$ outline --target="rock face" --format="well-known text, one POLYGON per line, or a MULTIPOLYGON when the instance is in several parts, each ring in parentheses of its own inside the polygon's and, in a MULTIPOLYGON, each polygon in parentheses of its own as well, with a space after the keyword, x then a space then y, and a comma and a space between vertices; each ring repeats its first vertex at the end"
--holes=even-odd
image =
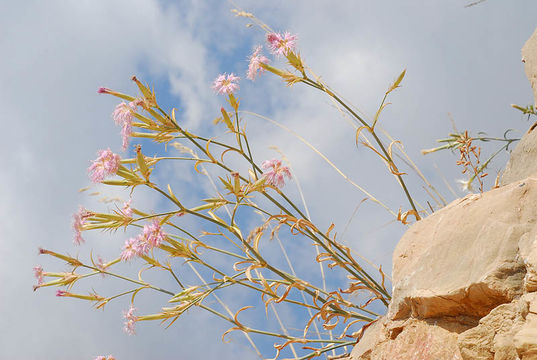
POLYGON ((387 315, 365 331, 364 337, 353 350, 352 359, 373 360, 395 359, 406 360, 494 360, 537 359, 537 311, 529 310, 537 306, 537 175, 525 179, 480 195, 470 195, 456 201, 412 226, 399 242, 394 253, 393 266, 393 297, 387 315))
MULTIPOLYGON (((469 195, 452 203, 412 226, 398 243, 393 256, 393 296, 387 314, 367 328, 350 356, 354 360, 537 360, 537 128, 528 132, 513 152, 502 181, 504 186, 479 195, 469 195)), ((523 54, 527 73, 537 98, 537 30, 523 48, 523 54)))
POLYGON ((526 74, 531 85, 533 89, 535 100, 536 98, 535 104, 537 107, 537 29, 529 39, 528 39, 522 49, 522 61, 524 62, 526 74))
POLYGON ((511 155, 504 172, 502 176, 501 184, 506 185, 523 179, 531 174, 537 172, 537 152, 537 128, 528 130, 514 149, 512 150, 511 155))
POLYGON ((522 236, 533 237, 537 236, 537 178, 528 180, 491 191, 482 195, 470 195, 453 203, 411 227, 399 242, 393 257, 393 296, 389 317, 394 320, 412 317, 425 318, 462 315, 478 317, 482 317, 499 304, 509 302, 523 293, 525 270, 522 260, 518 255, 518 241, 522 236))
POLYGON ((520 359, 524 360, 537 359, 537 314, 530 309, 537 307, 537 292, 524 295, 511 303, 501 305, 497 307, 479 321, 479 325, 461 334, 458 339, 459 348, 463 359, 490 360, 509 360, 520 359))
MULTIPOLYGON (((534 160, 537 158, 537 130, 532 126, 528 132, 523 136, 517 147, 513 150, 509 161, 502 177, 502 185, 506 185, 515 181, 519 181, 533 173, 537 172, 537 161, 534 160)), ((522 60, 524 63, 525 71, 534 93, 535 101, 535 105, 537 108, 537 29, 532 36, 527 41, 522 49, 522 60)))

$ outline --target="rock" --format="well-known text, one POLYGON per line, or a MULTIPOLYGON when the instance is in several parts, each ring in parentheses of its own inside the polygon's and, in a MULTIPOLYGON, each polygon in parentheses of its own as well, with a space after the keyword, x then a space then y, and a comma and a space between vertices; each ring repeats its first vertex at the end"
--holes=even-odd
MULTIPOLYGON (((537 131, 534 131, 535 123, 530 129, 522 138, 521 140, 513 150, 505 170, 502 176, 501 184, 506 185, 513 182, 518 181, 537 172, 537 131)), ((528 79, 533 89, 535 101, 535 106, 537 106, 537 29, 527 41, 522 49, 522 60, 525 65, 525 71, 528 79)))
POLYGON ((471 195, 453 202, 443 209, 416 223, 405 233, 394 251, 393 268, 393 294, 388 313, 364 331, 364 335, 351 354, 352 360, 419 359, 503 360, 537 360, 537 173, 536 175, 480 195, 471 195))
POLYGON ((497 307, 479 321, 479 325, 460 334, 458 340, 461 355, 464 360, 537 360, 537 314, 530 309, 537 308, 537 293, 528 293, 508 304, 503 304, 497 307))
POLYGON ((537 360, 537 293, 533 292, 524 296, 521 300, 527 302, 527 313, 525 317, 525 322, 516 329, 514 329, 513 343, 521 360, 537 360))
POLYGON ((384 326, 386 321, 386 317, 381 317, 381 318, 369 326, 365 331, 362 337, 358 343, 353 349, 351 356, 352 359, 369 360, 371 359, 371 353, 378 344, 383 342, 387 340, 387 338, 384 334, 386 333, 384 326))
POLYGON ((457 344, 457 333, 443 327, 433 322, 415 319, 410 319, 398 323, 382 321, 367 329, 363 339, 365 342, 360 341, 351 354, 351 359, 356 360, 391 360, 424 359, 447 360, 462 360, 457 344))
MULTIPOLYGON (((498 305, 510 302, 524 292, 526 268, 533 272, 536 265, 535 253, 537 230, 537 176, 478 195, 470 195, 455 201, 446 207, 413 225, 404 235, 394 251, 393 264, 393 297, 387 317, 394 320, 412 317, 423 318, 464 315, 482 318, 498 305), (519 242, 523 248, 528 248, 523 255, 519 254, 519 242)), ((525 281, 532 288, 535 276, 528 276, 525 281)))
POLYGON ((462 357, 466 360, 496 360, 500 359, 509 360, 517 359, 517 354, 516 349, 513 343, 513 329, 524 322, 524 314, 525 310, 523 307, 524 302, 517 300, 508 304, 503 304, 495 308, 486 316, 479 321, 479 325, 461 334, 458 340, 462 357))
POLYGON ((535 100, 535 104, 537 107, 537 28, 532 36, 528 39, 522 49, 522 60, 524 64, 526 75, 533 89, 535 100))
POLYGON ((524 264, 526 269, 526 274, 524 278, 524 282, 525 290, 529 292, 537 291, 537 238, 533 236, 532 238, 529 233, 525 233, 521 238, 519 242, 519 251, 520 257, 524 264))
POLYGON ((523 179, 533 174, 537 173, 537 129, 531 130, 525 133, 515 148, 511 151, 511 155, 501 179, 501 185, 506 185, 523 179))

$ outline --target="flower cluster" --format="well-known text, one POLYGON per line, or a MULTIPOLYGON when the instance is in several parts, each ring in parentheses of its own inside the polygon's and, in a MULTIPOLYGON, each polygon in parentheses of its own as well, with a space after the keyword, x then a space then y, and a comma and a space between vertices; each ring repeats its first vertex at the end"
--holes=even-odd
POLYGON ((146 255, 149 251, 155 247, 158 247, 161 243, 166 238, 166 234, 162 230, 160 223, 158 219, 153 219, 152 223, 144 226, 142 233, 136 237, 127 239, 123 248, 121 259, 125 261, 129 260, 136 256, 146 255))
POLYGON ((291 179, 291 174, 289 168, 285 166, 282 166, 281 160, 275 159, 267 160, 263 162, 261 166, 265 171, 263 174, 266 179, 266 183, 278 187, 283 187, 285 183, 284 176, 291 179))
POLYGON ((128 333, 130 335, 134 335, 135 333, 135 324, 138 319, 138 317, 134 315, 134 311, 137 310, 133 307, 132 303, 130 307, 125 313, 124 311, 124 317, 125 321, 124 326, 124 331, 128 333))
POLYGON ((241 79, 232 73, 227 76, 225 73, 218 76, 214 81, 212 88, 219 94, 225 94, 229 95, 239 89, 238 81, 241 79))
POLYGON ((283 35, 278 33, 271 33, 267 35, 267 40, 269 48, 272 54, 279 56, 283 55, 286 56, 291 51, 293 51, 296 45, 297 37, 296 35, 292 35, 288 32, 285 32, 283 35))
MULTIPOLYGON (((272 54, 278 56, 282 55, 287 56, 290 52, 294 50, 296 46, 297 36, 293 35, 286 31, 284 34, 276 33, 271 33, 267 35, 267 40, 269 49, 272 54)), ((219 75, 214 81, 212 87, 217 93, 230 95, 239 89, 238 81, 241 79, 232 73, 228 75, 225 73, 219 75)), ((259 45, 254 48, 253 54, 249 56, 249 62, 247 74, 247 78, 253 81, 256 77, 258 75, 264 72, 266 70, 259 64, 268 64, 270 60, 268 58, 261 54, 262 46, 259 45)))
POLYGON ((98 153, 98 158, 92 161, 92 165, 88 169, 89 175, 91 180, 95 183, 101 182, 108 176, 116 174, 119 168, 121 159, 120 160, 120 156, 114 153, 109 149, 105 150, 100 150, 98 153))

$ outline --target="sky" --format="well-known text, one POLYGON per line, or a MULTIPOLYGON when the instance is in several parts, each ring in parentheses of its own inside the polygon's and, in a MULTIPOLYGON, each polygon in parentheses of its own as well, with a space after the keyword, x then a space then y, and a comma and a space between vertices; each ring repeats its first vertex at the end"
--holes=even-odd
MULTIPOLYGON (((88 257, 90 252, 113 258, 120 248, 125 234, 87 233, 85 246, 77 247, 72 243, 71 217, 80 205, 104 209, 111 206, 77 190, 89 185, 87 169, 97 150, 109 147, 119 153, 121 145, 119 133, 110 116, 118 100, 96 92, 101 85, 135 95, 136 89, 130 78, 134 75, 155 87, 159 101, 166 109, 177 108, 185 128, 214 137, 220 130, 211 123, 226 100, 210 88, 218 73, 233 72, 241 76, 241 107, 267 116, 305 137, 347 175, 393 209, 408 207, 394 178, 387 175, 385 167, 367 148, 354 146, 354 128, 324 95, 302 86, 286 87, 278 78, 265 74, 253 83, 246 80, 247 57, 255 45, 264 43, 264 33, 231 14, 232 3, 224 1, 167 1, 147 0, 113 1, 2 1, 0 14, 0 120, 6 136, 0 143, 3 162, 0 192, 0 358, 21 359, 93 359, 98 355, 113 354, 118 360, 211 358, 228 359, 253 359, 257 356, 239 334, 233 334, 231 343, 223 344, 219 338, 228 325, 206 313, 193 311, 167 329, 157 323, 138 324, 136 337, 124 334, 122 313, 128 306, 128 300, 109 303, 104 311, 95 310, 86 302, 54 297, 56 289, 44 288, 34 292, 32 267, 40 263, 46 270, 62 271, 62 264, 37 254, 38 246, 88 257)), ((384 111, 379 124, 404 145, 405 151, 449 202, 465 194, 455 180, 464 178, 456 164, 457 156, 448 152, 422 156, 420 150, 436 146, 435 141, 456 129, 501 136, 510 127, 517 138, 530 126, 525 117, 510 107, 512 103, 527 105, 533 103, 532 92, 524 73, 520 49, 535 29, 535 0, 490 0, 466 9, 464 0, 410 0, 272 1, 236 1, 236 5, 255 14, 275 30, 297 33, 299 53, 311 69, 370 120, 388 87, 404 68, 407 72, 401 88, 389 96, 390 106, 384 111)), ((388 212, 368 201, 352 216, 364 196, 293 135, 262 119, 244 115, 254 155, 259 162, 285 154, 295 176, 285 190, 300 203, 297 183, 301 186, 312 220, 322 229, 334 223, 342 241, 373 262, 390 270, 392 250, 407 227, 395 222, 388 212)), ((162 174, 189 202, 212 188, 198 183, 192 172, 180 166, 165 168, 162 174)), ((167 297, 149 294, 136 303, 141 311, 154 312, 166 303, 167 297)), ((419 203, 429 200, 419 179, 407 168, 409 189, 419 203)), ((149 209, 162 205, 150 193, 138 192, 133 204, 149 209)), ((308 273, 312 264, 301 260, 301 246, 287 244, 298 269, 308 273)), ((110 292, 125 285, 110 279, 97 279, 88 287, 110 292)), ((505 153, 491 166, 488 186, 508 159, 505 153)), ((272 341, 258 340, 267 357, 273 357, 272 341)), ((125 192, 97 189, 109 197, 129 197, 125 192)), ((483 144, 483 155, 494 153, 498 145, 483 144)), ((137 271, 134 265, 125 264, 125 271, 137 271)), ((199 225, 185 219, 187 225, 199 230, 199 225)), ((293 319, 293 312, 283 314, 293 319)))

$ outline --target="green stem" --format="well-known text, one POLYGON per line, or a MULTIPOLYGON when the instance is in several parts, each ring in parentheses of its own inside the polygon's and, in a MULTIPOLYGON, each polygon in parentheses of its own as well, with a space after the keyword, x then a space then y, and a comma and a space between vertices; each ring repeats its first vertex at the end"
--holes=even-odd
POLYGON ((106 298, 107 302, 114 299, 119 297, 122 296, 138 291, 140 289, 133 289, 135 290, 130 290, 116 295, 111 297, 106 298))
POLYGON ((160 288, 144 282, 139 281, 120 275, 112 273, 106 271, 102 271, 98 268, 83 264, 82 266, 99 272, 105 274, 122 279, 123 280, 127 281, 144 286, 145 287, 150 288, 157 291, 173 296, 174 294, 173 292, 160 288))
MULTIPOLYGON (((336 95, 332 91, 328 90, 325 86, 314 85, 313 81, 306 77, 304 83, 309 85, 322 91, 326 93, 339 103, 342 106, 356 119, 364 126, 370 130, 370 132, 387 160, 393 164, 395 163, 385 148, 384 145, 377 135, 373 128, 369 126, 367 122, 354 111, 344 102, 336 95)), ((401 175, 396 175, 394 174, 397 178, 413 210, 418 214, 417 209, 411 196, 401 175)))

